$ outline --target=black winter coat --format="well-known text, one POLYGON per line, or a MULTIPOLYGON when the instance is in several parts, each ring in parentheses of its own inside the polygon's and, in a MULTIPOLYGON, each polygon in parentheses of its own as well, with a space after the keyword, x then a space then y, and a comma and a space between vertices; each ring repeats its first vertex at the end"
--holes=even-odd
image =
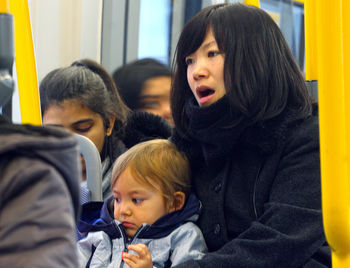
POLYGON ((237 127, 228 129, 220 128, 220 124, 228 119, 217 106, 221 105, 220 101, 204 111, 192 108, 190 121, 193 140, 189 141, 182 139, 175 133, 172 138, 173 142, 190 157, 192 167, 194 191, 202 202, 203 208, 198 224, 202 231, 210 252, 202 260, 187 262, 176 267, 331 267, 330 254, 324 235, 322 220, 320 184, 320 171, 318 117, 314 116, 304 119, 298 119, 290 111, 269 122, 248 127, 237 127))

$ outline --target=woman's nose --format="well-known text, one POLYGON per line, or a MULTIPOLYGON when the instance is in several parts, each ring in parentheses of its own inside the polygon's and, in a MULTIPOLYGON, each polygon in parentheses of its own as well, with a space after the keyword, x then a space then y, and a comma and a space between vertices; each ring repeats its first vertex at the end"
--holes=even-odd
POLYGON ((208 76, 208 71, 204 63, 200 61, 197 61, 195 64, 193 71, 193 78, 196 80, 203 78, 208 76))

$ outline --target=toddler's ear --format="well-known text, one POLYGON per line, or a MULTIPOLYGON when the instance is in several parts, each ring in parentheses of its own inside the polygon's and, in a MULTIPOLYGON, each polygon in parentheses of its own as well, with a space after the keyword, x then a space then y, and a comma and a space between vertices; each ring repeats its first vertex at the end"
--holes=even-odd
POLYGON ((173 202, 173 203, 170 207, 169 212, 171 212, 182 209, 183 206, 185 202, 185 193, 181 192, 182 191, 178 191, 173 194, 174 197, 173 202))

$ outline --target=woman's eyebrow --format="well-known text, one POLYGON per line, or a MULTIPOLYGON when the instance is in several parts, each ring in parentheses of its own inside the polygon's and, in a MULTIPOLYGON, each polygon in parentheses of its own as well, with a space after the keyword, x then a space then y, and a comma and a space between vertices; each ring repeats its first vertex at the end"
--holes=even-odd
POLYGON ((73 126, 83 123, 93 122, 94 120, 92 118, 89 118, 85 119, 79 120, 71 124, 73 126))
POLYGON ((61 127, 65 127, 63 125, 59 124, 52 123, 48 123, 43 126, 48 126, 61 127))
POLYGON ((205 49, 213 45, 216 45, 216 41, 214 40, 212 41, 211 41, 207 43, 203 44, 202 48, 205 49))

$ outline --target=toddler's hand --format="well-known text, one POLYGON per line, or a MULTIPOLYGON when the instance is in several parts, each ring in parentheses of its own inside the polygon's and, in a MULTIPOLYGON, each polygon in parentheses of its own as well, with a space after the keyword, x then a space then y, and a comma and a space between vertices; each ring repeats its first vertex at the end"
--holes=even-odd
POLYGON ((129 244, 128 249, 136 252, 138 254, 137 255, 125 252, 122 253, 122 258, 126 264, 127 264, 132 268, 153 268, 152 258, 147 246, 143 244, 137 244, 135 245, 130 245, 129 244))

